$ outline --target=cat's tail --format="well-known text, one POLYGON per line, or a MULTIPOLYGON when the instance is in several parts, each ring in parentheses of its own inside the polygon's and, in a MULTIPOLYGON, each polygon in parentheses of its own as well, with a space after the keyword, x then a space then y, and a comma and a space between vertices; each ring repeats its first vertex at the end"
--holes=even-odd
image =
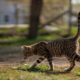
POLYGON ((75 60, 79 62, 80 62, 80 56, 77 54, 76 53, 75 60))
POLYGON ((76 40, 79 38, 80 34, 80 11, 78 14, 77 22, 78 30, 76 36, 73 38, 76 40))

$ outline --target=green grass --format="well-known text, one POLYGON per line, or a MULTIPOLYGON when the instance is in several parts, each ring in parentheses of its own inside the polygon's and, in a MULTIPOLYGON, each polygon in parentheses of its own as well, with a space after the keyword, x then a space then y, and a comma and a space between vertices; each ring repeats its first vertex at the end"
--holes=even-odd
POLYGON ((26 45, 32 44, 36 42, 42 41, 46 40, 45 41, 49 40, 53 40, 59 38, 61 36, 51 34, 51 35, 42 36, 38 36, 37 39, 32 39, 30 40, 25 37, 13 36, 15 37, 5 37, 7 38, 3 37, 5 38, 0 38, 0 40, 5 41, 7 41, 7 43, 4 43, 0 44, 1 46, 4 45, 19 45, 28 44, 26 45))
POLYGON ((13 32, 13 28, 17 33, 25 32, 28 31, 28 28, 20 27, 13 27, 11 28, 0 28, 0 32, 4 33, 11 32, 11 29, 13 32))
POLYGON ((80 68, 75 68, 72 72, 64 74, 55 74, 46 72, 46 70, 49 68, 46 66, 42 65, 33 70, 30 70, 29 72, 29 68, 31 68, 27 65, 28 66, 22 66, 22 68, 17 69, 16 67, 16 69, 5 67, 6 68, 2 67, 4 68, 0 68, 0 80, 80 80, 80 68))
MULTIPOLYGON (((33 43, 45 40, 45 41, 49 40, 53 40, 58 38, 62 38, 61 37, 60 35, 64 34, 68 33, 67 32, 65 27, 63 28, 62 28, 59 30, 60 34, 59 36, 58 34, 54 33, 52 33, 48 35, 39 35, 36 39, 32 39, 30 40, 25 37, 16 36, 10 37, 1 37, 0 40, 5 41, 7 41, 7 43, 2 43, 0 44, 1 46, 4 45, 10 45, 8 46, 13 45, 19 45, 28 44, 26 45, 30 44, 34 44, 33 43)), ((72 27, 71 35, 73 36, 76 35, 77 29, 76 27, 72 27)), ((15 30, 19 33, 20 32, 24 32, 28 29, 24 28, 18 28, 15 30)), ((46 32, 46 31, 42 29, 43 30, 39 30, 40 34, 42 32, 46 32)), ((5 31, 7 29, 2 30, 5 31)))

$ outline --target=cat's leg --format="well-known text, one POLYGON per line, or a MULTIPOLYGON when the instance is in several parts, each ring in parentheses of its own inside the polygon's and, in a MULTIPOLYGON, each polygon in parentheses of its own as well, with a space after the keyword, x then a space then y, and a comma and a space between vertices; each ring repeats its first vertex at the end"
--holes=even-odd
POLYGON ((43 57, 41 57, 37 59, 35 63, 30 67, 33 68, 34 68, 39 64, 46 58, 43 57))
POLYGON ((52 61, 52 57, 48 57, 47 59, 50 67, 50 71, 53 71, 53 66, 52 61))
POLYGON ((75 60, 70 58, 68 58, 69 64, 70 62, 70 67, 65 69, 64 68, 64 72, 69 72, 74 68, 75 64, 75 60))

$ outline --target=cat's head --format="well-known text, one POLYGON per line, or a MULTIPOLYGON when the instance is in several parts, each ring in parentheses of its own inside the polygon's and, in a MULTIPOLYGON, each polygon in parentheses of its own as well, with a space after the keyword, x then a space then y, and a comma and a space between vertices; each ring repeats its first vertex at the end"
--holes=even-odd
POLYGON ((32 47, 31 46, 27 46, 25 45, 21 47, 24 59, 26 59, 34 54, 32 52, 32 47))

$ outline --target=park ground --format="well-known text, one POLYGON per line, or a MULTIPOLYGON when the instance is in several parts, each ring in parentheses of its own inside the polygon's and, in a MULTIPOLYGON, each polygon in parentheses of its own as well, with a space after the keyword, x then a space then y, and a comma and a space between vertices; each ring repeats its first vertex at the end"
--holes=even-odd
MULTIPOLYGON (((38 57, 39 56, 33 56, 28 59, 27 59, 25 64, 22 64, 20 63, 23 58, 22 56, 21 49, 21 47, 20 49, 21 45, 26 44, 31 44, 35 42, 38 42, 42 40, 52 40, 57 38, 61 38, 56 34, 52 34, 51 36, 51 34, 47 36, 42 35, 44 36, 39 37, 35 40, 29 40, 23 37, 24 38, 15 37, 9 38, 11 37, 4 38, 4 37, 0 39, 0 80, 80 80, 80 63, 78 62, 76 62, 76 65, 74 69, 69 73, 60 73, 57 71, 62 71, 65 69, 63 68, 69 67, 69 64, 67 60, 65 59, 67 58, 62 57, 64 58, 54 58, 53 63, 54 67, 53 65, 54 69, 54 73, 52 72, 47 71, 49 70, 49 68, 47 60, 44 61, 39 65, 35 68, 31 70, 30 67, 35 61, 38 57)), ((76 34, 73 32, 76 32, 75 29, 71 32, 73 33, 72 35, 76 34)))
POLYGON ((60 73, 57 71, 61 71, 65 68, 63 67, 69 67, 69 65, 66 60, 67 59, 63 58, 58 59, 60 58, 55 58, 53 62, 54 68, 54 73, 52 72, 47 71, 49 70, 48 62, 46 60, 44 61, 39 65, 35 68, 34 69, 30 69, 31 64, 37 59, 36 56, 34 56, 28 59, 25 64, 21 64, 20 62, 22 58, 19 52, 18 55, 14 54, 12 56, 9 54, 10 55, 5 55, 5 56, 4 60, 2 57, 2 59, 0 58, 2 61, 0 63, 0 80, 80 80, 80 63, 77 63, 76 61, 76 65, 74 69, 69 73, 60 73))

